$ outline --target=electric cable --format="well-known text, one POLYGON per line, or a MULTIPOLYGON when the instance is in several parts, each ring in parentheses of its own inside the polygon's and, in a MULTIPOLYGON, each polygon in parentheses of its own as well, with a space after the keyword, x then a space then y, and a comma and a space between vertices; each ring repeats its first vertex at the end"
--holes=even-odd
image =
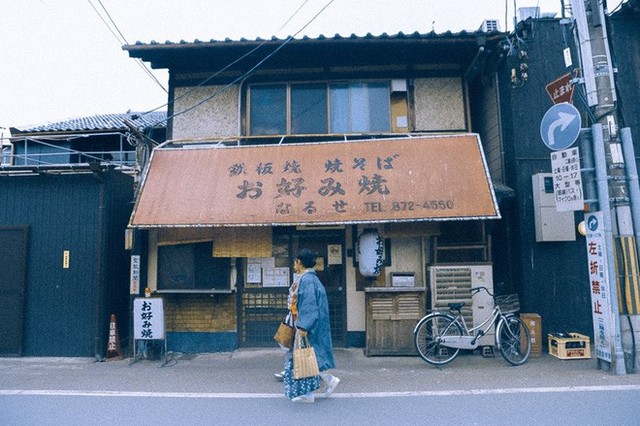
MULTIPOLYGON (((254 53, 268 42, 268 40, 263 40, 260 44, 227 65, 196 85, 190 88, 181 94, 175 97, 172 102, 174 102, 188 95, 204 85, 240 61, 254 53)), ((288 19, 279 29, 278 31, 282 30, 298 13, 309 0, 305 0, 302 4, 288 19)), ((161 108, 169 106, 169 101, 157 107, 142 113, 144 115, 155 111, 161 108)))
MULTIPOLYGON (((168 120, 188 112, 200 106, 227 90, 235 84, 247 78, 265 62, 273 56, 284 47, 305 29, 321 15, 335 0, 330 0, 308 21, 294 34, 288 37, 270 53, 258 62, 250 69, 220 89, 193 105, 183 110, 166 117, 166 118, 152 124, 153 127, 168 120)), ((260 47, 267 41, 263 41, 258 47, 260 47)), ((219 71, 215 74, 218 74, 223 71, 219 71)), ((209 78, 210 80, 213 76, 209 78)))
MULTIPOLYGON (((116 39, 120 45, 129 44, 117 25, 114 21, 109 13, 100 0, 98 0, 102 8, 105 12, 111 23, 111 25, 108 23, 99 11, 92 2, 91 0, 88 0, 88 2, 99 17, 111 33, 116 39), (113 28, 117 31, 117 35, 116 33, 113 28)), ((166 93, 168 93, 168 91, 164 86, 140 59, 136 59, 136 62, 149 77, 166 93)))
MULTIPOLYGON (((611 14, 617 12, 622 9, 623 5, 624 4, 629 0, 621 0, 615 8, 611 11, 608 13, 611 14)), ((606 5, 606 0, 604 3, 605 7, 606 5)))

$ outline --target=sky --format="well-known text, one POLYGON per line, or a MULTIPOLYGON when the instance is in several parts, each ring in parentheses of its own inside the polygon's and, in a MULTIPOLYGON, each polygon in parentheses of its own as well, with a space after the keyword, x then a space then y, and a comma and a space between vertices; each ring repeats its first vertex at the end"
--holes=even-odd
MULTIPOLYGON (((122 49, 122 44, 179 41, 269 38, 275 36, 283 39, 290 35, 316 37, 320 35, 349 35, 413 33, 477 30, 485 19, 498 19, 501 31, 513 29, 514 9, 539 6, 541 13, 560 14, 562 0, 249 0, 70 0, 22 0, 3 2, 0 14, 0 133, 11 127, 22 127, 99 114, 166 109, 167 93, 161 86, 167 87, 167 70, 151 70, 152 74, 161 84, 148 75, 139 64, 122 49)), ((609 0, 609 9, 613 10, 620 0, 609 0)))

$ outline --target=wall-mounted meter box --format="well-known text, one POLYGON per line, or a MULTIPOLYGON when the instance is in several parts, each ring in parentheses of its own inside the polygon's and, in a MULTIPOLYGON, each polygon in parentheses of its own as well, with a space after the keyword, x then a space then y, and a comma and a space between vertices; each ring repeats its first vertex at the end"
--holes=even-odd
POLYGON ((534 213, 536 242, 572 241, 576 240, 574 215, 573 211, 560 212, 556 210, 556 206, 553 183, 553 174, 549 173, 539 173, 532 176, 534 213))

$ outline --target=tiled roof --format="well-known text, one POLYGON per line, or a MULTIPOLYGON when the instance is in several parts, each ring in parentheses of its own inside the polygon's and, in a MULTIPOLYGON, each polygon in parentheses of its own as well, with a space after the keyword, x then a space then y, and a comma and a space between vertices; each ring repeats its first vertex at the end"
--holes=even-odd
POLYGON ((51 122, 43 124, 20 128, 11 128, 12 134, 29 133, 60 132, 91 131, 103 131, 125 129, 124 121, 127 120, 131 122, 140 129, 152 127, 166 127, 166 121, 167 113, 163 111, 146 113, 133 112, 110 114, 102 114, 86 117, 79 117, 57 122, 51 122))
MULTIPOLYGON (((390 34, 384 33, 377 35, 370 33, 363 35, 358 35, 354 33, 348 36, 337 34, 332 36, 328 36, 321 34, 316 37, 311 37, 305 36, 298 38, 294 38, 294 42, 308 41, 341 40, 384 40, 431 39, 433 40, 475 36, 486 33, 481 30, 473 31, 464 30, 456 33, 449 31, 438 33, 432 31, 428 33, 421 33, 417 31, 410 33, 399 32, 395 34, 390 34)), ((126 45, 122 48, 126 50, 130 50, 135 46, 157 46, 161 45, 172 46, 185 45, 222 44, 260 43, 265 41, 278 42, 284 42, 288 38, 280 38, 273 36, 269 39, 264 39, 259 37, 255 39, 240 38, 236 40, 228 38, 221 40, 211 39, 207 41, 203 41, 198 39, 191 41, 180 40, 179 42, 175 42, 168 40, 163 43, 153 40, 148 43, 137 41, 132 45, 126 45)), ((492 31, 491 34, 500 33, 497 31, 492 31)))
MULTIPOLYGON (((177 42, 169 41, 162 43, 155 41, 122 46, 131 56, 150 63, 153 68, 170 70, 175 73, 193 73, 224 69, 226 73, 242 73, 255 68, 258 62, 260 69, 293 69, 301 67, 312 68, 338 69, 345 66, 362 65, 394 66, 400 63, 409 67, 419 63, 446 63, 459 64, 461 68, 466 68, 476 55, 480 44, 492 45, 504 39, 504 33, 494 31, 489 33, 478 30, 473 32, 463 31, 455 33, 447 32, 412 33, 351 35, 345 36, 338 34, 331 36, 320 35, 314 38, 306 36, 290 39, 273 37, 269 39, 258 38, 251 40, 245 38, 188 42, 183 40, 177 42), (265 50, 258 51, 264 44, 265 50), (266 54, 269 61, 264 60, 266 54)), ((229 77, 221 75, 210 80, 210 84, 225 84, 229 77)))

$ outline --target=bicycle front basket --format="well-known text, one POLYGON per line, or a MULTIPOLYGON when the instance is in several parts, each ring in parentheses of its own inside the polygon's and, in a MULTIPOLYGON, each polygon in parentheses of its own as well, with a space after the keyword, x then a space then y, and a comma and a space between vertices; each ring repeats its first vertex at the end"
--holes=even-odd
POLYGON ((504 314, 516 313, 520 311, 519 298, 517 294, 511 294, 507 295, 496 296, 495 299, 496 303, 504 314))

